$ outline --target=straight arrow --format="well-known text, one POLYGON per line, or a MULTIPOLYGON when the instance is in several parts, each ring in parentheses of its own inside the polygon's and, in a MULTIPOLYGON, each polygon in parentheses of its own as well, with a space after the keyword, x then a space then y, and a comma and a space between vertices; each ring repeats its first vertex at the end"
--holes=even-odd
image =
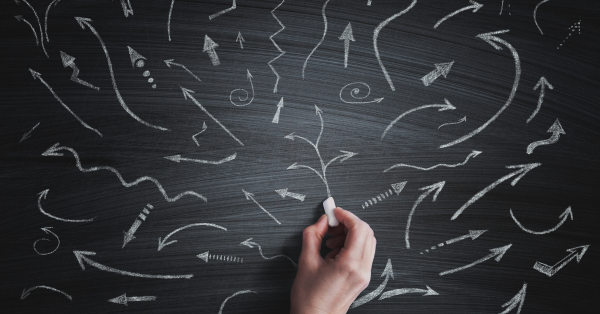
POLYGON ((302 202, 304 201, 305 197, 306 196, 301 194, 290 192, 288 192, 288 188, 283 189, 275 190, 284 200, 286 196, 288 196, 301 201, 302 202))
POLYGON ((243 263, 243 258, 236 257, 232 256, 222 255, 211 255, 209 251, 205 252, 197 255, 197 257, 204 261, 207 264, 209 259, 225 261, 230 262, 238 262, 243 263))
POLYGON ((252 237, 240 243, 240 245, 244 245, 250 248, 254 248, 256 246, 258 247, 260 254, 261 255, 263 259, 269 260, 282 257, 288 259, 296 268, 298 267, 296 263, 289 257, 285 255, 277 255, 269 257, 264 256, 263 252, 262 251, 262 247, 257 243, 252 241, 252 237))
POLYGON ((468 234, 458 237, 445 241, 445 242, 447 245, 455 243, 461 241, 465 239, 471 238, 473 240, 477 239, 480 236, 488 230, 469 230, 469 234, 468 234))
POLYGON ((39 126, 40 122, 38 122, 31 130, 25 133, 24 134, 19 142, 21 142, 29 138, 30 137, 32 132, 39 126))
POLYGON ((503 247, 492 249, 489 250, 493 253, 491 253, 484 257, 474 262, 464 266, 450 270, 446 271, 440 273, 440 277, 445 275, 454 273, 471 267, 486 261, 490 259, 495 258, 496 262, 500 262, 500 261, 509 248, 513 245, 511 244, 510 244, 503 247))
POLYGON ((210 59, 213 66, 216 66, 220 64, 220 62, 217 54, 215 50, 219 45, 214 42, 211 38, 206 35, 205 34, 205 39, 204 43, 203 52, 206 52, 209 56, 210 59))
POLYGON ((200 163, 205 164, 218 165, 231 161, 235 159, 237 155, 237 153, 235 153, 227 157, 217 161, 212 161, 196 159, 186 158, 182 158, 181 155, 177 155, 164 157, 166 159, 179 163, 182 161, 186 161, 200 163))
POLYGON ((451 17, 452 17, 457 14, 468 10, 473 9, 472 13, 476 13, 483 5, 476 2, 472 0, 470 0, 471 5, 464 7, 449 14, 440 20, 434 25, 434 29, 436 28, 442 23, 451 17))
POLYGON ((109 299, 108 302, 128 306, 128 302, 152 301, 156 301, 156 296, 141 296, 127 297, 125 292, 124 294, 115 298, 109 299))
POLYGON ((428 289, 410 288, 405 288, 390 290, 382 294, 379 300, 387 299, 388 298, 399 295, 414 293, 422 294, 422 296, 426 296, 439 295, 437 292, 428 286, 425 287, 428 289))
POLYGON ((551 132, 553 134, 552 135, 549 139, 537 141, 530 144, 527 148, 527 154, 531 154, 536 147, 543 145, 548 145, 556 143, 559 139, 560 138, 560 134, 566 134, 561 125, 558 119, 557 118, 553 125, 549 128, 547 132, 551 132))
POLYGON ((219 225, 214 224, 210 223, 193 223, 195 224, 190 224, 179 228, 170 233, 163 239, 162 240, 159 236, 158 243, 158 251, 161 251, 164 247, 177 242, 177 240, 173 240, 169 242, 167 242, 170 237, 176 233, 185 229, 193 227, 204 226, 217 228, 226 231, 228 230, 226 228, 219 225))
POLYGON ((171 68, 171 65, 177 66, 182 68, 183 69, 191 75, 197 80, 202 83, 201 79, 192 72, 185 66, 181 64, 173 62, 175 60, 173 59, 167 59, 169 60, 164 60, 165 64, 170 68, 171 68))
POLYGON ((405 241, 407 249, 410 249, 409 232, 410 226, 412 219, 412 217, 415 211, 417 206, 430 194, 435 191, 435 193, 433 196, 433 202, 436 201, 439 194, 445 185, 445 181, 440 181, 440 182, 418 189, 421 191, 426 191, 420 195, 418 199, 415 202, 409 214, 406 226, 405 233, 405 241))
POLYGON ((524 283, 520 291, 510 300, 501 306, 506 309, 502 312, 499 314, 506 314, 508 313, 518 306, 518 308, 515 314, 519 314, 521 310, 525 300, 527 285, 527 283, 524 283))
POLYGON ((533 267, 536 270, 550 277, 551 277, 555 274, 561 269, 574 259, 577 258, 577 263, 579 263, 585 253, 590 245, 585 245, 577 247, 566 250, 570 253, 567 256, 552 266, 540 262, 536 262, 533 267))
POLYGON ((276 218, 261 205, 254 199, 254 194, 248 192, 242 189, 243 192, 247 200, 251 200, 256 204, 276 222, 279 224, 281 224, 276 218))
POLYGON ((243 44, 245 41, 243 37, 242 36, 241 32, 238 32, 238 35, 236 39, 236 42, 239 42, 241 50, 242 49, 244 49, 243 44))
POLYGON ((281 109, 282 108, 284 107, 283 98, 282 96, 278 104, 277 105, 277 110, 273 118, 272 123, 278 124, 279 122, 280 115, 281 109))
POLYGON ((394 276, 392 266, 391 259, 388 259, 386 266, 380 277, 386 276, 385 277, 384 281, 380 284, 378 288, 367 294, 357 299, 351 304, 350 309, 358 307, 374 299, 382 293, 386 286, 390 277, 394 280, 394 276))
POLYGON ((402 118, 409 114, 419 110, 430 108, 439 108, 438 111, 442 112, 440 111, 452 110, 457 109, 446 99, 444 99, 445 104, 432 104, 420 106, 409 110, 405 112, 400 115, 389 124, 386 128, 381 137, 381 141, 385 137, 389 130, 402 118))
POLYGON ((539 80, 538 82, 533 89, 534 91, 540 88, 540 94, 538 99, 538 103, 536 108, 532 114, 528 119, 527 122, 528 123, 535 117, 541 108, 545 94, 545 87, 549 87, 552 91, 555 88, 542 76, 539 80))
POLYGON ((344 67, 347 68, 348 62, 348 58, 350 45, 350 41, 355 41, 352 30, 351 23, 348 23, 347 27, 345 29, 339 38, 340 40, 344 40, 344 46, 345 50, 344 59, 344 67))
POLYGON ((435 80, 441 76, 445 76, 443 77, 446 78, 454 62, 453 60, 452 62, 435 64, 436 69, 431 72, 423 77, 421 79, 424 85, 427 86, 431 85, 435 80))
POLYGON ((132 240, 136 238, 134 235, 137 230, 141 225, 142 221, 145 221, 146 218, 149 213, 149 209, 153 209, 153 205, 147 204, 148 208, 144 208, 142 212, 138 216, 139 219, 136 218, 136 219, 130 228, 127 232, 123 231, 124 233, 124 241, 122 247, 123 248, 132 240))

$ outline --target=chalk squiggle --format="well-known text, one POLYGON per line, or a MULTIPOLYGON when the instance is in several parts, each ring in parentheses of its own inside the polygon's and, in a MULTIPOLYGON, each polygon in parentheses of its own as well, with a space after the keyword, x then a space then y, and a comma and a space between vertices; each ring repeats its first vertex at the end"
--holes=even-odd
POLYGON ((279 81, 280 77, 278 73, 272 65, 272 63, 285 54, 286 52, 281 49, 278 44, 274 41, 273 37, 277 35, 285 29, 285 27, 277 17, 275 16, 274 11, 278 9, 285 1, 286 0, 282 0, 282 2, 274 8, 271 12, 272 15, 274 19, 278 22, 281 27, 278 31, 271 35, 269 38, 273 44, 277 49, 280 53, 279 55, 271 60, 267 63, 270 68, 277 78, 274 86, 273 93, 277 93, 277 88, 279 81))
POLYGON ((303 80, 305 76, 305 69, 308 61, 313 54, 318 48, 322 43, 326 35, 328 27, 327 16, 326 18, 325 10, 330 0, 327 0, 324 4, 322 8, 322 15, 324 23, 324 29, 323 34, 321 39, 313 49, 306 59, 303 65, 302 74, 303 80))

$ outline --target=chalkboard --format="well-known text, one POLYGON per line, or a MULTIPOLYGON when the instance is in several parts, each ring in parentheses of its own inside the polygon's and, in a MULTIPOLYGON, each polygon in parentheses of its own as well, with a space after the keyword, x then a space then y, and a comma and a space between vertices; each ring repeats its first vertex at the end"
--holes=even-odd
POLYGON ((17 0, 2 3, 2 150, 2 255, 2 309, 8 313, 288 313, 289 293, 295 275, 304 229, 323 213, 322 202, 331 194, 339 206, 351 211, 372 226, 378 242, 370 283, 356 301, 350 313, 595 313, 600 238, 598 233, 599 121, 599 2, 558 0, 430 1, 421 0, 217 1, 121 1, 17 0))

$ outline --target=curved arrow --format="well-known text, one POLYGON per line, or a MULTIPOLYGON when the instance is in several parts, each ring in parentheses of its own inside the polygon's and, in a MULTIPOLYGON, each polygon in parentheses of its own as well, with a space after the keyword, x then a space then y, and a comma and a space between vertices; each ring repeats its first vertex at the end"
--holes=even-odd
POLYGON ((280 77, 278 73, 273 66, 272 63, 285 54, 286 52, 281 49, 278 44, 274 41, 273 37, 275 36, 285 29, 285 27, 277 17, 275 16, 274 11, 278 9, 285 1, 286 0, 282 0, 272 11, 271 9, 271 14, 281 27, 278 31, 272 34, 269 38, 274 46, 275 46, 280 53, 279 55, 267 62, 268 65, 276 76, 276 81, 274 86, 273 93, 277 93, 277 88, 280 77))
POLYGON ((16 21, 24 21, 30 27, 34 34, 36 42, 36 45, 39 45, 39 40, 37 34, 37 33, 33 27, 30 22, 29 22, 20 15, 15 15, 17 16, 13 16, 18 20, 16 21))
POLYGON ((264 255, 262 251, 262 247, 257 243, 255 242, 251 242, 252 238, 250 238, 240 243, 240 245, 244 245, 250 248, 254 248, 254 246, 257 246, 261 255, 263 259, 269 260, 282 257, 287 259, 297 268, 298 266, 291 258, 285 255, 277 255, 269 257, 264 256, 264 255))
POLYGON ((439 126, 438 129, 439 129, 444 126, 450 125, 459 124, 463 122, 466 122, 466 116, 464 117, 458 121, 457 122, 445 123, 439 126))
POLYGON ((515 314, 519 314, 521 310, 525 300, 527 285, 526 281, 522 287, 520 291, 510 300, 502 305, 502 307, 507 309, 500 313, 501 314, 506 314, 508 313, 518 306, 518 308, 515 314))
POLYGON ((236 104, 233 99, 233 94, 238 91, 242 91, 246 94, 244 98, 238 96, 238 100, 244 102, 248 99, 249 95, 248 91, 244 89, 237 89, 233 90, 230 94, 230 102, 235 106, 245 106, 249 105, 253 101, 255 94, 252 79, 253 77, 249 71, 248 69, 247 71, 247 78, 250 82, 252 90, 252 98, 246 103, 240 104, 236 104))
POLYGON ((556 143, 559 139, 560 138, 560 134, 566 134, 561 125, 558 119, 557 119, 547 132, 549 132, 553 133, 551 137, 549 139, 537 141, 532 143, 528 145, 527 150, 527 154, 531 154, 536 147, 543 145, 548 145, 556 143))
POLYGON ((467 163, 470 158, 474 158, 483 152, 479 151, 475 151, 475 150, 467 156, 464 162, 455 164, 439 164, 426 168, 400 163, 392 166, 383 171, 384 173, 395 168, 400 167, 408 167, 420 170, 428 171, 434 169, 438 167, 448 167, 452 168, 464 165, 467 163))
POLYGON ((515 217, 512 211, 512 209, 510 209, 510 214, 512 218, 519 227, 524 231, 532 234, 539 235, 547 234, 552 232, 558 229, 567 219, 569 216, 573 221, 573 215, 571 207, 570 206, 558 217, 563 219, 553 228, 544 231, 538 232, 525 228, 515 217))
POLYGON ((405 288, 390 290, 382 294, 380 298, 378 299, 381 300, 386 299, 394 296, 412 293, 423 293, 422 297, 423 296, 440 295, 437 292, 428 286, 425 287, 428 289, 410 288, 405 288))
POLYGON ((492 249, 489 250, 493 253, 491 253, 484 257, 474 262, 464 266, 450 270, 442 272, 439 275, 441 276, 454 273, 458 271, 466 269, 486 261, 490 259, 495 258, 496 262, 500 262, 500 261, 504 255, 512 245, 513 244, 510 244, 503 247, 492 249))
POLYGON ((177 66, 182 68, 196 79, 201 82, 202 82, 201 79, 192 72, 185 66, 181 64, 173 62, 175 60, 173 59, 167 59, 169 60, 164 60, 165 64, 170 68, 171 68, 171 65, 177 66))
POLYGON ((384 280, 376 289, 369 293, 357 299, 350 305, 350 309, 352 309, 362 305, 372 300, 381 294, 385 288, 390 277, 394 280, 394 276, 392 266, 391 259, 388 259, 386 266, 380 277, 386 276, 384 280))
POLYGON ((533 89, 534 91, 540 88, 540 94, 538 98, 538 101, 537 106, 532 115, 528 118, 527 123, 529 123, 537 114, 541 108, 541 106, 543 102, 545 94, 545 87, 549 87, 552 91, 554 88, 547 80, 546 78, 542 76, 538 82, 534 87, 533 89))
POLYGON ((21 295, 21 300, 22 300, 29 296, 30 292, 33 290, 40 288, 49 290, 57 292, 62 294, 66 297, 71 301, 72 301, 72 297, 68 294, 60 290, 56 289, 55 288, 43 285, 39 285, 41 286, 35 286, 28 289, 24 289, 21 295))
POLYGON ((121 175, 118 170, 112 167, 104 166, 87 168, 83 168, 78 155, 76 151, 69 147, 62 146, 58 143, 56 143, 42 154, 42 156, 63 156, 63 153, 59 153, 60 150, 66 150, 72 153, 76 161, 76 167, 82 172, 93 172, 101 170, 107 170, 115 174, 118 178, 122 185, 128 188, 136 185, 144 181, 149 181, 155 184, 167 202, 174 202, 187 195, 194 196, 207 202, 206 197, 193 191, 186 191, 179 194, 172 198, 168 196, 165 190, 158 180, 152 177, 146 176, 141 177, 132 182, 126 182, 121 175))
POLYGON ((509 30, 502 30, 478 35, 476 36, 482 39, 498 50, 503 49, 495 42, 506 46, 511 51, 515 64, 515 77, 512 89, 508 99, 501 109, 485 123, 476 129, 458 139, 446 144, 441 145, 439 148, 444 148, 452 146, 462 142, 474 136, 483 130, 500 116, 505 109, 509 107, 517 91, 520 79, 521 71, 520 59, 518 53, 514 48, 514 47, 504 40, 493 35, 509 32, 509 30))
POLYGON ((233 0, 232 6, 228 8, 218 12, 209 16, 209 20, 211 20, 223 14, 233 10, 236 9, 236 0, 233 0))
POLYGON ((470 0, 471 5, 464 7, 449 14, 440 20, 434 25, 434 29, 436 28, 442 23, 451 17, 452 17, 457 14, 468 10, 473 9, 472 13, 476 13, 483 5, 476 2, 472 0, 470 0))
POLYGON ((60 245, 60 240, 58 236, 50 230, 52 227, 44 227, 40 229, 42 230, 47 234, 51 233, 51 234, 55 236, 58 242, 58 243, 55 249, 52 251, 48 253, 40 253, 36 248, 36 246, 37 242, 42 240, 47 241, 51 241, 48 239, 44 238, 36 240, 33 244, 34 251, 38 254, 41 255, 48 255, 53 253, 57 250, 60 245))
POLYGON ((302 77, 304 80, 305 74, 305 69, 308 61, 314 53, 322 43, 326 35, 328 27, 327 17, 326 16, 325 11, 328 4, 331 0, 326 0, 322 8, 322 16, 324 24, 324 28, 322 37, 315 47, 312 50, 305 60, 303 65, 302 72, 302 77))
POLYGON ((379 24, 374 31, 373 38, 373 43, 375 54, 384 75, 384 76, 389 84, 392 91, 395 91, 395 88, 391 79, 381 60, 381 58, 378 49, 377 41, 380 31, 388 24, 393 20, 407 12, 415 6, 418 0, 412 0, 411 4, 407 8, 400 12, 390 17, 384 21, 379 24))
POLYGON ((360 88, 358 87, 354 87, 349 93, 351 97, 358 100, 362 100, 366 98, 370 95, 371 91, 369 85, 365 83, 361 82, 354 82, 346 85, 341 89, 339 94, 340 100, 344 102, 344 103, 353 104, 362 104, 375 103, 379 103, 384 99, 383 97, 374 99, 375 100, 367 101, 348 101, 343 98, 343 91, 349 86, 354 84, 358 85, 362 85, 366 87, 367 90, 366 95, 362 96, 357 96, 360 92, 360 88))
POLYGON ((148 127, 154 128, 163 131, 169 131, 169 129, 151 124, 143 120, 131 111, 123 99, 119 91, 115 78, 113 71, 112 65, 109 54, 105 45, 103 41, 100 36, 95 29, 90 23, 92 20, 87 18, 75 17, 76 20, 83 30, 87 26, 90 30, 98 39, 105 54, 107 61, 112 83, 112 85, 118 100, 123 109, 133 118, 140 123, 148 127))
POLYGON ((49 11, 52 6, 56 6, 60 0, 53 0, 48 6, 46 11, 45 14, 45 25, 44 25, 46 37, 46 41, 49 42, 48 30, 48 26, 47 24, 49 11))
MULTIPOLYGON (((39 17, 37 14, 37 13, 33 7, 31 6, 27 0, 22 0, 33 12, 35 16, 38 23, 40 35, 41 43, 43 50, 47 58, 49 58, 49 56, 46 50, 44 45, 43 34, 44 34, 39 17)), ((15 1, 17 4, 18 6, 19 2, 19 1, 15 1)), ((36 40, 37 42, 37 37, 36 40)))
POLYGON ((433 202, 437 201, 437 197, 445 185, 445 181, 440 181, 440 182, 418 189, 421 191, 426 191, 420 195, 418 199, 415 202, 409 214, 406 226, 405 233, 405 241, 407 249, 410 249, 409 232, 411 221, 412 221, 412 217, 415 211, 417 206, 430 194, 435 191, 435 193, 433 196, 433 202))
POLYGON ((381 137, 381 141, 385 137, 388 132, 400 119, 409 114, 419 110, 430 108, 439 108, 438 111, 452 110, 457 109, 446 99, 444 99, 445 104, 432 104, 420 106, 409 110, 405 112, 400 115, 389 124, 384 131, 381 137))
POLYGON ((218 314, 222 314, 223 309, 227 301, 232 298, 238 295, 243 294, 252 293, 257 294, 257 292, 250 290, 242 290, 244 291, 239 291, 226 298, 222 303, 219 311, 218 314))
POLYGON ((178 241, 177 240, 173 240, 169 242, 166 241, 173 235, 178 232, 188 228, 193 227, 204 226, 217 228, 226 231, 228 230, 226 228, 219 225, 214 224, 210 223, 193 223, 195 224, 190 224, 179 228, 170 233, 163 239, 162 240, 159 236, 158 243, 158 251, 160 251, 166 246, 174 243, 178 241))
POLYGON ((237 153, 235 153, 227 157, 217 161, 213 161, 196 159, 186 158, 182 158, 181 155, 177 155, 164 157, 166 159, 179 163, 182 161, 187 161, 205 164, 218 165, 231 161, 235 159, 237 155, 237 153))
POLYGON ((538 29, 543 36, 543 32, 538 24, 537 19, 537 11, 539 7, 540 6, 545 3, 549 1, 550 0, 543 0, 537 4, 533 12, 533 15, 534 21, 538 29))
POLYGON ((574 259, 577 258, 577 263, 579 263, 581 259, 589 247, 591 245, 585 245, 577 247, 566 250, 570 253, 567 256, 552 266, 540 262, 536 262, 533 267, 536 270, 550 277, 551 277, 555 274, 561 269, 574 259))
POLYGON ((49 217, 60 221, 67 222, 72 222, 76 223, 85 222, 89 222, 93 221, 95 217, 90 219, 83 219, 77 220, 69 219, 65 219, 51 215, 43 210, 41 203, 42 198, 46 199, 48 192, 49 194, 49 189, 47 189, 37 194, 39 195, 38 201, 38 207, 41 213, 49 217))

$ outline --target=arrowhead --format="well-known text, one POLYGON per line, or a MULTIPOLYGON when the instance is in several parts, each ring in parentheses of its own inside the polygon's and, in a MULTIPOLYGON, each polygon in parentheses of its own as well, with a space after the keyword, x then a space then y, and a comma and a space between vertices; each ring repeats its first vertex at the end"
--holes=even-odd
POLYGON ((470 0, 471 5, 472 3, 473 11, 471 12, 476 13, 482 6, 483 8, 483 4, 481 4, 472 0, 470 0))
POLYGON ((439 295, 440 294, 436 292, 436 291, 432 289, 428 286, 426 286, 428 291, 423 296, 439 295))
POLYGON ((243 189, 241 190, 243 191, 245 196, 246 196, 247 200, 250 200, 252 196, 253 198, 254 194, 248 192, 243 189))
POLYGON ((393 184, 391 184, 391 185, 395 193, 398 195, 401 193, 407 183, 407 181, 402 182, 393 184))
POLYGON ((316 114, 318 115, 323 113, 323 112, 316 104, 315 106, 316 114))
POLYGON ((245 42, 245 41, 242 36, 241 32, 238 32, 238 35, 236 39, 236 42, 241 42, 239 41, 244 42, 245 42))
POLYGON ((378 98, 374 100, 376 103, 380 103, 383 99, 384 100, 383 96, 382 98, 378 98))
MULTIPOLYGON (((502 313, 510 312, 509 311, 513 309, 520 303, 524 302, 525 295, 526 295, 527 284, 526 281, 523 285, 523 286, 519 292, 510 300, 501 306, 504 308, 508 308, 502 313)), ((520 310, 520 308, 517 312, 517 314, 520 310)))
POLYGON ((42 152, 42 156, 63 156, 63 153, 58 153, 58 152, 61 148, 62 147, 58 147, 59 143, 56 143, 48 149, 43 153, 42 152))
POLYGON ((282 97, 277 105, 278 108, 280 108, 284 107, 283 97, 282 97))
POLYGON ((494 253, 496 255, 495 259, 497 262, 501 262, 500 261, 504 255, 512 245, 513 244, 511 244, 498 248, 490 249, 490 251, 494 253))
POLYGON ((254 78, 253 77, 247 68, 247 79, 250 80, 252 79, 250 78, 254 78))
POLYGON ((537 84, 535 85, 534 90, 536 90, 541 86, 542 86, 542 89, 544 85, 551 89, 555 88, 548 82, 546 78, 542 76, 539 80, 537 84))
POLYGON ((581 259, 588 249, 590 245, 585 245, 581 246, 569 249, 566 251, 568 252, 576 254, 577 258, 577 262, 579 263, 581 259))
POLYGON ((142 59, 146 60, 147 59, 133 49, 131 47, 127 46, 129 51, 130 58, 132 65, 132 67, 135 67, 135 62, 140 59, 142 59))
POLYGON ((290 134, 285 136, 284 138, 292 140, 294 140, 294 132, 290 134))
POLYGON ((180 163, 181 159, 181 155, 172 155, 174 156, 169 156, 163 158, 179 163, 180 163))
POLYGON ((68 67, 69 66, 74 62, 75 58, 67 54, 62 51, 60 51, 60 53, 62 61, 64 67, 68 67))
POLYGON ((513 173, 518 175, 511 183, 512 186, 515 186, 520 179, 533 169, 541 165, 541 163, 532 163, 530 164, 523 164, 521 165, 505 166, 510 169, 520 168, 522 168, 515 172, 513 173))
POLYGON ((275 190, 280 196, 285 199, 287 191, 288 191, 288 188, 283 189, 275 190))
POLYGON ((157 251, 160 251, 165 247, 176 242, 178 241, 176 240, 175 240, 165 243, 166 239, 166 237, 164 242, 161 238, 162 237, 159 237, 158 242, 158 247, 157 251))
POLYGON ((566 134, 562 127, 562 126, 557 118, 556 120, 552 126, 551 126, 547 132, 550 132, 556 134, 566 134))
POLYGON ((435 64, 436 70, 442 75, 446 78, 451 68, 454 63, 454 61, 446 63, 439 63, 435 64))
POLYGON ((40 229, 42 230, 47 234, 51 233, 52 232, 48 229, 54 228, 52 227, 44 227, 40 229))
POLYGON ((88 18, 76 17, 75 18, 77 22, 78 22, 82 29, 85 29, 85 25, 88 25, 86 26, 90 27, 90 24, 89 24, 92 20, 88 18))
POLYGON ((437 190, 434 195, 433 197, 433 201, 435 202, 439 193, 440 193, 443 188, 445 184, 445 181, 441 181, 432 185, 420 188, 419 190, 423 191, 424 190, 428 190, 424 193, 427 194, 427 195, 436 190, 437 190))
POLYGON ((212 51, 219 46, 219 45, 214 42, 211 38, 206 35, 205 36, 204 44, 203 51, 203 52, 212 51))
POLYGON ((571 207, 570 206, 558 217, 562 219, 563 218, 567 215, 570 216, 571 220, 573 220, 573 215, 571 207))
POLYGON ((444 97, 445 106, 442 106, 438 111, 455 110, 456 108, 445 98, 444 97))
POLYGON ((14 16, 18 21, 21 21, 22 19, 22 15, 18 15, 14 16))
POLYGON ((49 189, 47 189, 37 194, 41 197, 40 198, 44 197, 42 198, 46 199, 46 197, 49 191, 49 189))
POLYGON ((351 41, 355 41, 352 30, 351 23, 348 23, 348 24, 343 32, 339 38, 341 40, 351 41))
POLYGON ((125 292, 124 294, 115 298, 107 300, 109 301, 107 302, 111 302, 117 304, 121 304, 127 306, 128 304, 126 294, 125 292))
POLYGON ((185 88, 181 86, 179 86, 182 91, 184 95, 184 97, 187 101, 188 97, 192 97, 192 95, 190 94, 195 93, 195 92, 189 89, 185 88))
POLYGON ((20 299, 22 300, 29 296, 29 292, 33 289, 33 287, 28 289, 26 287, 22 292, 20 299))
POLYGON ((388 259, 387 263, 384 270, 381 275, 380 277, 389 276, 393 279, 394 279, 394 276, 392 266, 391 259, 388 259))
POLYGON ((209 258, 209 251, 207 251, 203 253, 197 255, 197 257, 203 260, 207 263, 209 258))
POLYGON ((169 60, 164 60, 165 64, 170 68, 171 68, 171 64, 173 63, 174 59, 167 59, 169 60))
POLYGON ((124 235, 124 241, 122 247, 123 248, 132 240, 136 238, 133 233, 131 233, 123 231, 124 235))
POLYGON ((469 235, 473 241, 474 240, 476 239, 488 230, 469 230, 469 235))
POLYGON ((82 270, 85 270, 84 261, 87 257, 86 257, 87 255, 92 256, 97 254, 95 252, 87 251, 78 251, 74 250, 73 252, 77 259, 80 266, 81 266, 82 270))
POLYGON ((32 75, 34 79, 36 79, 42 76, 41 75, 40 73, 33 70, 29 68, 29 70, 32 75))
POLYGON ((287 168, 286 170, 298 169, 297 164, 297 162, 287 168))
POLYGON ((250 241, 254 238, 250 238, 240 243, 240 245, 244 245, 250 248, 254 248, 254 244, 256 243, 250 241))
POLYGON ((358 154, 358 153, 351 152, 342 150, 340 150, 344 155, 342 156, 344 156, 340 161, 340 163, 358 154))
POLYGON ((473 150, 472 153, 471 152, 473 158, 474 158, 481 154, 482 152, 483 151, 479 151, 473 150))
POLYGON ((494 35, 505 33, 510 31, 508 30, 500 30, 502 31, 498 31, 481 34, 477 35, 476 37, 480 38, 487 42, 487 43, 491 45, 496 49, 501 51, 502 47, 496 44, 495 41, 499 41, 500 39, 494 35))

